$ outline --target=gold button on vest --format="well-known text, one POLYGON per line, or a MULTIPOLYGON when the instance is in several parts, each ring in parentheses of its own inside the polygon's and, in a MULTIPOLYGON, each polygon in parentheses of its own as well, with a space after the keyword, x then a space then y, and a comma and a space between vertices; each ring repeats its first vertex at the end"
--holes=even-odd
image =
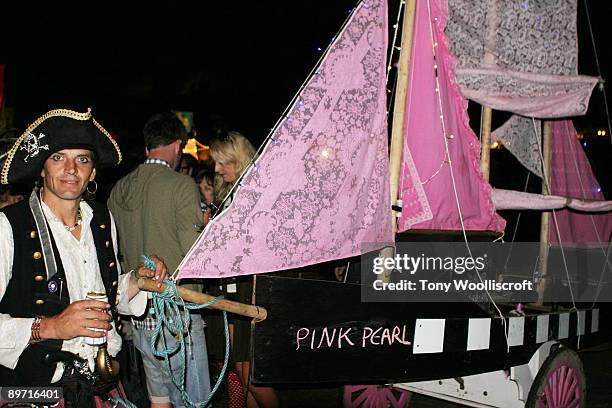
POLYGON ((34 279, 36 282, 40 282, 44 280, 44 277, 41 275, 36 275, 34 279))
POLYGON ((101 224, 100 227, 101 229, 105 229, 106 227, 106 225, 105 224, 101 224))
POLYGON ((37 260, 41 258, 42 256, 41 252, 37 251, 33 253, 33 258, 37 260))
POLYGON ((38 305, 43 305, 45 303, 44 300, 40 299, 37 299, 35 303, 38 305))
POLYGON ((31 231, 30 234, 30 238, 34 239, 35 238, 37 237, 37 232, 35 231, 31 231))

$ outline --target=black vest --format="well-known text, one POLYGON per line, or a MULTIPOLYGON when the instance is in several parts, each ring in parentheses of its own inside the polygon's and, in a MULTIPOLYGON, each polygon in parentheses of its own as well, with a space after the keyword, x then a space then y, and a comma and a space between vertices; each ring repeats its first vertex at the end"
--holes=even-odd
MULTIPOLYGON (((37 316, 52 316, 61 313, 70 303, 64 269, 53 238, 51 238, 57 266, 57 272, 51 279, 47 280, 44 258, 38 231, 27 199, 16 204, 2 209, 11 225, 13 233, 14 253, 12 275, 0 304, 0 313, 8 314, 16 318, 31 318, 37 316)), ((0 386, 36 386, 49 385, 56 367, 46 365, 41 361, 47 352, 61 349, 62 340, 49 340, 29 345, 21 355, 16 368, 12 370, 0 365, 0 386)), ((92 202, 87 202, 93 208, 93 217, 91 227, 102 279, 109 302, 112 306, 113 315, 117 320, 116 305, 118 271, 112 243, 110 216, 105 206, 92 202)))

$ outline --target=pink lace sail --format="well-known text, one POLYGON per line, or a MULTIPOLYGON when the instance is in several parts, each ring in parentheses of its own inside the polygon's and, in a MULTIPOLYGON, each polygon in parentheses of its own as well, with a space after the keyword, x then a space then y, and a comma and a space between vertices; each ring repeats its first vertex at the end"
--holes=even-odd
POLYGON ((328 51, 315 75, 310 79, 285 118, 279 125, 256 163, 248 172, 236 192, 231 206, 210 223, 179 266, 178 278, 236 276, 294 268, 360 254, 362 243, 392 243, 389 194, 385 70, 387 39, 387 9, 384 0, 367 0, 359 5, 328 51))
POLYGON ((431 15, 429 15, 426 1, 416 3, 416 7, 406 117, 405 140, 400 186, 403 209, 399 222, 399 232, 411 229, 461 230, 461 224, 448 162, 445 152, 445 141, 447 142, 454 173, 458 197, 465 228, 469 230, 485 230, 503 232, 505 221, 496 213, 491 200, 491 187, 482 177, 479 166, 480 143, 470 127, 467 112, 467 100, 462 96, 454 79, 454 60, 448 49, 448 45, 444 30, 448 14, 445 0, 431 0, 431 15), (436 64, 440 87, 438 95, 435 77, 436 64), (432 49, 434 42, 436 55, 435 61, 432 49))

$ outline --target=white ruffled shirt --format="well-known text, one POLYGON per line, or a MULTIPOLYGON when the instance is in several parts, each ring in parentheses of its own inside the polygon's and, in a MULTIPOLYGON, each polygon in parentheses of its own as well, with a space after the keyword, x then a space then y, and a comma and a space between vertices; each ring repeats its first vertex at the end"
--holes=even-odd
MULTIPOLYGON (((42 208, 57 246, 66 277, 69 295, 72 302, 85 299, 87 292, 94 291, 105 292, 90 224, 93 216, 92 208, 85 202, 81 202, 82 225, 80 241, 76 239, 64 226, 45 203, 41 202, 42 208)), ((0 364, 11 369, 15 368, 21 354, 29 343, 33 318, 14 318, 9 315, 0 313, 0 364)), ((10 223, 4 214, 0 212, 0 300, 2 299, 11 278, 14 253, 13 233, 10 223)), ((120 265, 116 260, 119 273, 118 286, 118 301, 117 308, 120 314, 135 315, 143 315, 147 302, 146 292, 139 292, 130 302, 128 295, 130 273, 121 275, 120 265)), ((89 361, 90 369, 94 370, 94 361, 98 347, 87 345, 83 336, 63 341, 62 349, 78 355, 89 361)), ((120 351, 122 343, 121 337, 116 331, 114 325, 107 337, 109 353, 114 356, 120 351)), ((111 214, 111 234, 116 259, 117 251, 117 236, 115 223, 111 214)), ((59 381, 63 372, 63 364, 58 364, 51 382, 59 381)))

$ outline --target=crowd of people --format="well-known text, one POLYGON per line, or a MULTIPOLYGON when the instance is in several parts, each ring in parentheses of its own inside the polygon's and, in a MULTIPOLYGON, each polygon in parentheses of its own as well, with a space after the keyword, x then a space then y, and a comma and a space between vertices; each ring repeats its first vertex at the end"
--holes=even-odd
MULTIPOLYGON (((189 134, 173 112, 154 114, 143 127, 146 160, 104 191, 111 191, 105 204, 93 199, 98 191, 96 176, 121 162, 122 154, 118 144, 89 111, 83 113, 60 108, 49 112, 34 121, 21 136, 10 143, 3 153, 0 198, 0 234, 9 238, 0 241, 0 386, 61 386, 64 390, 64 406, 110 406, 109 397, 129 398, 120 386, 112 359, 121 349, 123 340, 128 337, 140 353, 150 407, 185 407, 185 395, 172 380, 165 361, 153 354, 151 342, 158 317, 152 313, 150 296, 137 288, 137 278, 153 278, 158 285, 173 272, 211 218, 230 205, 232 188, 255 156, 255 149, 245 136, 237 132, 228 132, 210 143, 210 153, 213 163, 203 163, 182 152, 189 134), (84 377, 84 370, 96 374, 96 382, 84 377), (142 254, 149 256, 155 267, 143 262, 142 254), (31 191, 15 190, 23 184, 31 186, 31 191)), ((223 360, 224 338, 221 318, 213 312, 191 313, 190 325, 186 329, 185 361, 179 361, 183 354, 176 353, 168 358, 175 375, 185 368, 184 387, 192 403, 198 405, 208 400, 211 390, 211 372, 223 360)), ((278 401, 274 389, 249 385, 250 323, 235 315, 230 322, 233 369, 241 384, 238 400, 248 407, 277 407, 278 401)), ((205 291, 250 304, 253 287, 252 277, 205 282, 196 280, 180 281, 181 285, 197 291, 205 291)), ((172 348, 179 339, 165 328, 160 336, 166 348, 172 348)))

